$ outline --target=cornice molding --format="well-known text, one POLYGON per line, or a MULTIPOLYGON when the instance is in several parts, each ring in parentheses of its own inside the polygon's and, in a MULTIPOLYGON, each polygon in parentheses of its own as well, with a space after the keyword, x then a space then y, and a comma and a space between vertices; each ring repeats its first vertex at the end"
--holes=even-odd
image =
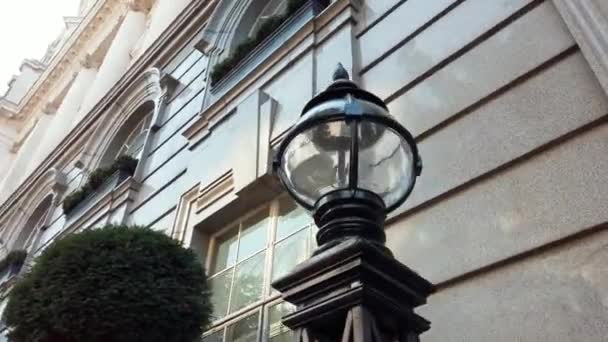
POLYGON ((129 9, 133 11, 138 12, 149 13, 154 5, 155 1, 157 0, 129 0, 128 5, 129 9))
MULTIPOLYGON (((60 81, 62 75, 64 71, 69 69, 69 66, 73 64, 75 59, 77 59, 84 54, 86 44, 91 36, 94 36, 98 31, 114 13, 124 11, 124 0, 99 0, 89 12, 50 62, 43 73, 26 94, 18 107, 14 109, 15 116, 22 118, 28 118, 35 113, 34 110, 41 107, 40 101, 47 97, 49 90, 56 88, 56 82, 60 81)), ((41 68, 43 66, 38 63, 28 63, 33 67, 41 68)))
POLYGON ((52 101, 48 102, 43 106, 42 111, 45 114, 49 115, 53 115, 57 112, 59 105, 56 101, 52 101))
MULTIPOLYGON (((37 182, 44 170, 54 166, 66 165, 72 162, 79 154, 83 146, 89 138, 88 134, 99 124, 99 120, 130 83, 149 67, 156 65, 164 65, 180 51, 179 47, 183 46, 201 27, 209 17, 219 0, 193 0, 166 30, 130 67, 117 83, 93 108, 62 141, 59 148, 53 151, 23 183, 0 206, 0 221, 5 217, 10 207, 26 194, 37 182)), ((125 5, 121 0, 99 0, 96 8, 92 9, 89 14, 99 12, 101 5, 110 2, 125 5)), ((106 6, 106 10, 111 12, 111 7, 106 6)), ((86 23, 91 20, 87 14, 86 23)))
POLYGON ((101 66, 102 62, 102 60, 93 54, 88 53, 84 55, 84 56, 80 61, 80 65, 82 68, 89 69, 97 69, 101 66))
POLYGON ((580 47, 583 54, 589 63, 605 92, 608 94, 608 13, 604 13, 597 2, 606 0, 554 0, 555 5, 566 23, 574 38, 580 47))
POLYGON ((25 65, 26 66, 27 66, 34 70, 39 71, 43 71, 46 69, 46 65, 39 61, 34 59, 24 59, 20 68, 21 71, 25 65))

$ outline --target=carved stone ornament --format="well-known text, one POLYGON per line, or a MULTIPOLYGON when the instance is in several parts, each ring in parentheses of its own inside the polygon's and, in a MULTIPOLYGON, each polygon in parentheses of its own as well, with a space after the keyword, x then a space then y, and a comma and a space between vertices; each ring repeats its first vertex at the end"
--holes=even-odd
POLYGON ((149 13, 153 6, 155 2, 155 0, 129 0, 129 9, 136 12, 140 12, 149 13))

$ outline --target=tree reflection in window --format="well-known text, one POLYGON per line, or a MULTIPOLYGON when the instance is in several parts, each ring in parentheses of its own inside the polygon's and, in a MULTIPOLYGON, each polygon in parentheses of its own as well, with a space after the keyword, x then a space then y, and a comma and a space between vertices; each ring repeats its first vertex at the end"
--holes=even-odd
POLYGON ((142 155, 144 144, 150 125, 152 118, 152 114, 150 113, 142 118, 140 122, 137 124, 124 141, 118 152, 115 157, 116 158, 123 155, 127 155, 139 160, 140 160, 142 155))
POLYGON ((288 303, 277 303, 279 294, 271 290, 270 283, 275 279, 286 274, 296 265, 310 256, 312 250, 316 245, 314 241, 315 228, 310 215, 286 197, 274 202, 217 234, 212 239, 212 247, 210 251, 210 279, 216 322, 213 333, 206 335, 202 341, 287 341, 290 335, 289 330, 280 324, 280 317, 292 309, 288 303), (264 320, 267 329, 262 329, 260 324, 264 320))

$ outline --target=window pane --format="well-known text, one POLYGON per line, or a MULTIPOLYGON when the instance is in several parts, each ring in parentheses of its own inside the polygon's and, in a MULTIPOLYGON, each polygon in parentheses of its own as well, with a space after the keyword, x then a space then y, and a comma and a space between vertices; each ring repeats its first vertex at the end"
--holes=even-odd
POLYGON ((309 214, 305 210, 290 199, 283 199, 280 203, 280 211, 277 225, 276 240, 280 240, 286 237, 300 229, 306 225, 311 223, 312 219, 309 214))
POLYGON ((257 342, 258 334, 259 314, 254 314, 228 327, 227 330, 226 340, 232 342, 257 342))
POLYGON ((236 261, 238 241, 237 240, 237 235, 238 231, 236 227, 229 233, 217 239, 217 244, 215 256, 214 263, 212 270, 213 273, 217 273, 226 268, 234 265, 236 261))
POLYGON ((303 261, 307 258, 308 254, 307 248, 308 244, 308 238, 310 233, 309 229, 305 229, 281 242, 276 244, 273 259, 273 264, 272 279, 274 280, 286 274, 294 268, 298 263, 303 261))
POLYGON ((281 318, 286 315, 294 311, 294 306, 286 302, 282 302, 269 308, 269 341, 278 342, 289 342, 293 341, 293 332, 288 328, 281 323, 281 318))
POLYGON ((269 213, 267 208, 255 214, 255 215, 244 222, 241 234, 239 250, 238 261, 243 260, 266 247, 267 233, 267 229, 269 221, 268 215, 269 213))
POLYGON ((230 308, 230 312, 233 312, 250 304, 257 301, 261 298, 264 270, 265 252, 263 252, 236 266, 235 277, 230 308))
POLYGON ((227 312, 230 289, 231 282, 233 273, 233 269, 231 269, 223 273, 210 279, 210 287, 212 294, 212 301, 214 308, 214 318, 219 319, 225 316, 227 312))
POLYGON ((223 329, 219 331, 207 336, 202 339, 203 342, 222 342, 223 340, 223 329))
POLYGON ((333 121, 314 126, 302 132, 288 143, 282 156, 281 167, 280 171, 287 177, 283 178, 290 184, 286 184, 299 199, 311 206, 322 196, 334 190, 346 188, 348 184, 350 171, 350 161, 352 134, 351 123, 347 121, 333 121))

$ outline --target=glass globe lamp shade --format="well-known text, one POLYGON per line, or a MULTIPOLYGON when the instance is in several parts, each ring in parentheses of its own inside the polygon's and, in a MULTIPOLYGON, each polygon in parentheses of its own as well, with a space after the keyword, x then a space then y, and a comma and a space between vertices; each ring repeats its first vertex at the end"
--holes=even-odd
POLYGON ((382 202, 385 213, 392 211, 405 201, 410 193, 421 170, 421 162, 414 140, 409 132, 395 120, 390 115, 385 104, 374 95, 359 88, 349 80, 346 71, 340 67, 334 76, 334 83, 326 90, 311 100, 305 107, 299 121, 287 134, 278 148, 274 168, 284 186, 298 203, 309 210, 315 210, 327 197, 338 196, 344 200, 361 196, 374 197, 382 202))

